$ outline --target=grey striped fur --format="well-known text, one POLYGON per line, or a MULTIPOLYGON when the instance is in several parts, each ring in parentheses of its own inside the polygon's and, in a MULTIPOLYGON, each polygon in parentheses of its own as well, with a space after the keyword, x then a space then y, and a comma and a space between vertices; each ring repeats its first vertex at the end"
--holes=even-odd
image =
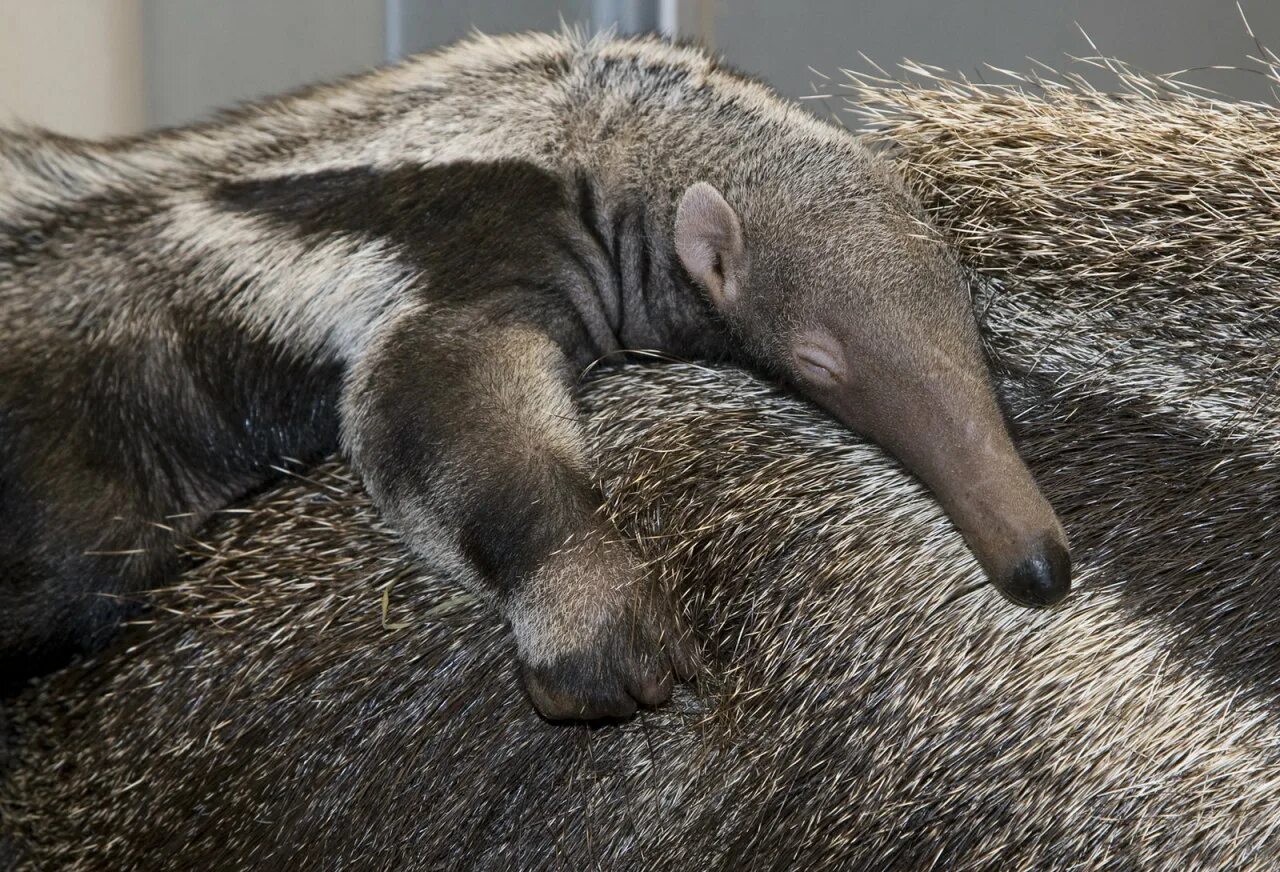
POLYGON ((311 462, 342 447, 386 518, 424 560, 449 569, 512 624, 532 701, 549 717, 619 716, 664 700, 694 662, 687 634, 600 510, 573 398, 573 374, 624 349, 646 349, 689 359, 736 361, 784 383, 885 446, 932 487, 1001 591, 1025 605, 1052 605, 1069 589, 1066 534, 1015 449, 996 404, 962 273, 892 168, 837 126, 817 120, 693 47, 558 35, 481 38, 386 69, 243 108, 206 124, 105 143, 71 141, 33 131, 0 134, 0 661, 8 670, 48 668, 69 651, 96 649, 142 589, 165 581, 175 569, 175 545, 215 511, 271 481, 287 461, 311 462))
MULTIPOLYGON (((1080 106, 1022 98, 984 110, 982 94, 968 94, 950 120, 955 131, 906 149, 907 169, 929 172, 946 226, 986 228, 970 257, 1006 284, 979 288, 1001 392, 1044 484, 1072 530, 1081 560, 1081 591, 1056 612, 1027 615, 998 599, 937 505, 887 457, 767 386, 739 373, 692 366, 617 372, 586 387, 585 409, 612 516, 659 574, 704 643, 707 661, 694 689, 677 691, 674 705, 608 730, 546 725, 515 699, 508 638, 497 618, 456 584, 413 559, 340 465, 309 471, 217 521, 190 556, 196 562, 117 651, 42 685, 10 709, 12 756, 0 793, 0 825, 35 868, 376 868, 1270 870, 1279 863, 1280 613, 1276 600, 1280 448, 1272 350, 1280 341, 1265 263, 1276 255, 1267 225, 1214 243, 1147 174, 1197 162, 1201 189, 1231 199, 1266 195, 1267 186, 1232 175, 1256 149, 1210 106, 1139 106, 1090 94, 1082 121, 1080 106), (1090 280, 1090 246, 1104 262, 1128 250, 1059 194, 1090 178, 1143 212, 1142 232, 1166 226, 1168 282, 1133 271, 1090 280), (990 163, 1044 194, 1036 206, 1008 197, 1006 175, 981 175, 971 148, 987 136, 1006 149, 1044 145, 1030 164, 990 163), (1173 137, 1148 138, 1153 117, 1179 122, 1184 109, 1217 134, 1202 152, 1173 137), (1082 176, 1072 144, 1092 129, 1126 142, 1082 176), (1060 231, 1065 223, 1098 233, 1085 248, 1060 231), (1024 284, 1014 264, 1031 253, 1042 259, 1024 284), (1010 143, 1010 117, 1032 127, 1010 143), (1063 138, 1045 143, 1046 117, 1063 138)), ((900 121, 939 123, 944 111, 933 103, 900 121)))

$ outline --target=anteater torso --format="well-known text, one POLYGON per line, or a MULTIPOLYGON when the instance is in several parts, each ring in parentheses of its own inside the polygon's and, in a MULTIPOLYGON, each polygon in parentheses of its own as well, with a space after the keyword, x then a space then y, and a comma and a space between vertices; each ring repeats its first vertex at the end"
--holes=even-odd
POLYGON ((850 426, 885 445, 934 488, 1006 595, 1044 606, 1064 596, 1070 577, 1063 530, 1013 447, 995 401, 961 272, 899 179, 843 129, 817 120, 699 52, 653 40, 617 41, 534 35, 472 41, 402 65, 246 108, 205 125, 97 145, 33 133, 0 134, 0 660, 44 658, 95 645, 117 620, 127 594, 165 578, 178 536, 290 465, 342 448, 381 511, 414 551, 450 569, 498 607, 512 628, 533 702, 549 717, 624 715, 667 698, 673 678, 692 669, 691 641, 633 552, 605 518, 573 397, 577 372, 632 348, 692 359, 732 359, 779 378, 850 426))
POLYGON ((32 133, 0 135, 0 578, 0 653, 25 658, 94 645, 116 618, 123 594, 164 576, 175 540, 214 510, 273 476, 284 464, 316 458, 339 447, 341 386, 379 331, 414 309, 442 336, 474 332, 489 320, 524 321, 565 351, 564 367, 579 369, 622 348, 685 346, 720 354, 722 343, 696 296, 672 287, 673 257, 647 210, 655 184, 677 185, 636 160, 643 114, 635 102, 694 84, 711 69, 700 55, 651 45, 584 47, 570 39, 535 37, 467 48, 241 111, 204 126, 99 145, 32 133))

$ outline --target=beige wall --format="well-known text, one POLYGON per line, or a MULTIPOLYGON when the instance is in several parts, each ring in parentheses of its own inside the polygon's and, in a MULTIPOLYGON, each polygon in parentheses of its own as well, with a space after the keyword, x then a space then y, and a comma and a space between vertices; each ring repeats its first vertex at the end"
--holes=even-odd
POLYGON ((139 131, 147 122, 142 43, 143 26, 140 0, 0 0, 0 123, 11 123, 16 119, 73 135, 98 137, 139 131))
POLYGON ((98 137, 140 131, 150 124, 171 124, 192 120, 229 104, 375 66, 385 57, 383 0, 0 0, 0 125, 20 120, 72 135, 98 137))

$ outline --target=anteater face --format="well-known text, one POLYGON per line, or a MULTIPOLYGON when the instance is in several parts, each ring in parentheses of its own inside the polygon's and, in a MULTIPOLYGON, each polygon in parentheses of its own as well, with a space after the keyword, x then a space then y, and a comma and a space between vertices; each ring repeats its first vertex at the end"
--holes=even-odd
POLYGON ((732 204, 710 185, 696 184, 685 193, 677 215, 676 244, 683 264, 720 310, 752 360, 788 382, 851 429, 880 443, 932 489, 995 584, 1009 599, 1027 606, 1049 606, 1063 599, 1070 589, 1070 562, 1064 530, 1014 447, 994 395, 963 275, 948 249, 922 220, 910 197, 890 176, 869 169, 856 179, 835 178, 806 192, 758 189, 730 192, 732 204))

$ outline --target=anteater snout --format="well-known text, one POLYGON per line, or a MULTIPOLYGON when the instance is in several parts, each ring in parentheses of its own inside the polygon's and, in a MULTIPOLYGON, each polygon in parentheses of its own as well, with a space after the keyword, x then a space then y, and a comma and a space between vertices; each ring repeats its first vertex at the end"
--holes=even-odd
POLYGON ((1069 594, 1071 587, 1071 558, 1066 548, 1052 537, 1045 535, 1034 541, 1026 555, 1007 577, 996 579, 996 586, 1006 598, 1019 605, 1038 608, 1050 607, 1060 602, 1069 594))

